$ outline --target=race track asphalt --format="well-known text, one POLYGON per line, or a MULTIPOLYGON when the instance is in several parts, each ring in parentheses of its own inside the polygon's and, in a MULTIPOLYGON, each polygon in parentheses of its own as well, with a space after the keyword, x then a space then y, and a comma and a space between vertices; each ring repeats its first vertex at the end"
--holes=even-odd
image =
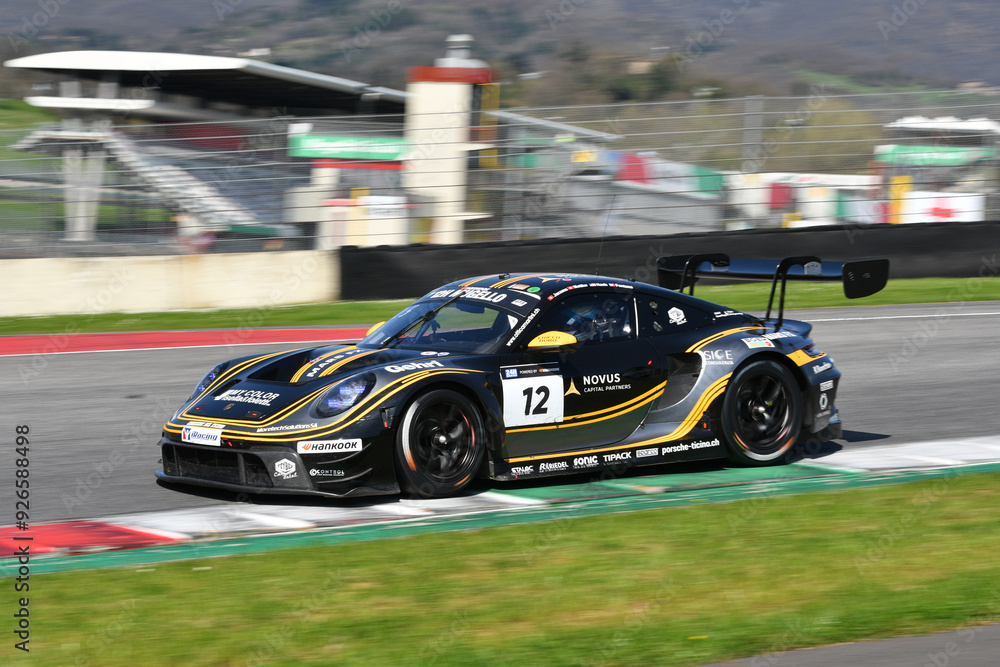
POLYGON ((949 632, 917 637, 906 637, 880 641, 858 642, 784 652, 777 648, 775 652, 731 662, 706 665, 701 667, 996 667, 1000 662, 1000 625, 971 627, 949 632))
MULTIPOLYGON (((0 419, 0 451, 7 450, 4 460, 11 461, 16 425, 29 425, 31 442, 31 519, 34 523, 136 512, 227 504, 226 495, 183 493, 157 485, 153 477, 159 455, 156 445, 162 424, 188 396, 198 378, 216 363, 231 357, 293 347, 279 344, 245 346, 124 351, 0 357, 0 393, 5 403, 0 419)), ((1000 325, 1000 303, 975 303, 847 308, 789 312, 790 317, 815 322, 813 337, 819 347, 832 355, 843 374, 837 401, 844 422, 845 438, 838 443, 845 448, 997 434, 996 382, 1000 374, 1000 347, 995 343, 1000 325)), ((13 507, 13 466, 4 465, 0 474, 0 506, 13 507)))
MULTIPOLYGON (((157 485, 153 477, 159 455, 156 444, 162 424, 189 394, 196 380, 211 366, 226 358, 287 348, 279 343, 249 346, 123 351, 0 357, 0 452, 0 507, 13 508, 15 425, 30 426, 31 522, 35 523, 148 511, 229 505, 228 496, 177 491, 157 485)), ((846 449, 920 441, 998 435, 996 385, 1000 370, 1000 351, 996 333, 1000 327, 1000 302, 845 308, 790 312, 788 316, 813 322, 815 343, 833 356, 844 376, 837 401, 845 426, 845 438, 837 443, 846 449)), ((927 636, 848 644, 782 653, 779 646, 771 653, 727 665, 827 667, 852 664, 873 667, 982 667, 1000 664, 1000 626, 995 625, 927 636)))

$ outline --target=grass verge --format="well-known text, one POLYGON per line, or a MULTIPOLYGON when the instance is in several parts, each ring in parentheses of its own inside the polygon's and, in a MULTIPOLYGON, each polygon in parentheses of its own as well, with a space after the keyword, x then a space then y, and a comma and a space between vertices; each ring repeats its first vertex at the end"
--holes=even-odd
MULTIPOLYGON (((783 497, 613 515, 250 556, 170 563, 148 568, 43 575, 31 577, 31 658, 9 648, 9 664, 192 665, 362 665, 409 664, 694 665, 809 646, 930 632, 1000 620, 1000 560, 980 556, 1000 551, 995 514, 1000 501, 1000 474, 976 474, 877 488, 783 497)), ((0 588, 12 591, 11 581, 0 581, 0 588)))
MULTIPOLYGON (((0 335, 51 334, 221 328, 321 326, 348 324, 365 325, 387 319, 399 311, 409 300, 395 301, 345 302, 296 306, 247 309, 153 313, 120 313, 42 317, 0 318, 0 335)), ((847 300, 838 283, 793 283, 788 286, 787 308, 800 308, 1000 300, 1000 277, 966 279, 946 279, 934 278, 891 281, 882 292, 863 300, 847 300)), ((765 310, 770 284, 748 283, 728 286, 706 286, 695 289, 698 296, 739 310, 760 311, 765 310)))

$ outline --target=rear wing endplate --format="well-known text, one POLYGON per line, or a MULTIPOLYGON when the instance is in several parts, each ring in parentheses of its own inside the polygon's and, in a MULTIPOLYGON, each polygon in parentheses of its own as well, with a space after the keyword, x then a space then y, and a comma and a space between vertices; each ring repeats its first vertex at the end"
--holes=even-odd
POLYGON ((733 259, 722 253, 709 253, 660 257, 657 262, 659 286, 683 292, 686 286, 692 296, 698 276, 735 280, 772 280, 766 318, 770 319, 777 287, 780 281, 781 289, 778 305, 777 327, 782 326, 786 284, 787 280, 828 281, 842 281, 845 296, 850 299, 866 297, 878 292, 886 285, 889 269, 889 259, 877 259, 846 262, 832 261, 823 261, 814 256, 789 257, 781 260, 733 259))

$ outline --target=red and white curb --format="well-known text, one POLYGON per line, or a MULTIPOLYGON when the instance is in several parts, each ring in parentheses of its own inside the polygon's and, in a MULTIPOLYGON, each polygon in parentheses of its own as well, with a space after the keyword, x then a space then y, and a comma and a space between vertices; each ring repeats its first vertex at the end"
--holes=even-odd
MULTIPOLYGON (((326 528, 337 528, 393 522, 419 522, 430 518, 493 512, 528 506, 545 505, 546 501, 489 491, 447 499, 425 500, 381 498, 371 501, 350 501, 338 505, 295 505, 230 503, 199 508, 151 512, 31 526, 31 554, 74 554, 162 545, 197 540, 207 540, 326 528)), ((364 328, 315 328, 305 329, 219 330, 0 337, 0 355, 33 355, 280 343, 294 344, 356 340, 365 334, 364 328)), ((868 473, 949 468, 1000 462, 1000 435, 849 449, 811 460, 812 464, 847 472, 868 473)), ((25 532, 12 527, 0 527, 0 555, 16 554, 25 532)), ((641 484, 641 475, 630 479, 641 484)))
MULTIPOLYGON (((543 501, 487 491, 453 498, 426 500, 392 498, 340 507, 299 505, 260 505, 237 503, 196 508, 140 513, 86 520, 34 525, 30 529, 32 554, 52 554, 69 555, 129 548, 149 547, 181 542, 252 536, 324 528, 339 528, 402 521, 418 521, 436 517, 465 515, 547 504, 543 501)), ((14 539, 27 534, 13 527, 2 527, 0 531, 0 553, 17 554, 17 545, 25 543, 14 539)))
MULTIPOLYGON (((317 529, 334 529, 393 522, 418 522, 431 518, 476 514, 549 504, 549 501, 519 496, 514 492, 488 491, 451 498, 425 500, 390 498, 345 502, 339 506, 311 504, 284 505, 235 503, 195 508, 139 513, 85 520, 32 526, 32 553, 68 555, 194 541, 253 536, 317 529)), ((846 472, 879 473, 950 468, 1000 462, 1000 436, 933 441, 845 450, 812 460, 814 464, 846 472)), ((16 554, 17 537, 25 535, 13 527, 0 528, 0 553, 16 554)), ((631 481, 641 483, 642 477, 637 475, 631 481)))

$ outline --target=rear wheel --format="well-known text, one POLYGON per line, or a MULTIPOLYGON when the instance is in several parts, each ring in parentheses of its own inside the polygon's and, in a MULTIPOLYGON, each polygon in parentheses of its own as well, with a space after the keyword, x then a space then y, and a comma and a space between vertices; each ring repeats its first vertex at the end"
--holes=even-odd
POLYGON ((730 382, 722 402, 720 418, 724 439, 730 458, 738 463, 757 466, 781 463, 794 444, 801 427, 803 411, 802 396, 795 379, 787 368, 773 360, 762 360, 751 363, 737 371, 730 382))
POLYGON ((484 454, 486 436, 481 415, 475 405, 460 393, 444 388, 420 394, 407 408, 396 436, 396 466, 401 485, 405 493, 424 498, 446 496, 459 492, 470 482, 480 467, 484 454))

